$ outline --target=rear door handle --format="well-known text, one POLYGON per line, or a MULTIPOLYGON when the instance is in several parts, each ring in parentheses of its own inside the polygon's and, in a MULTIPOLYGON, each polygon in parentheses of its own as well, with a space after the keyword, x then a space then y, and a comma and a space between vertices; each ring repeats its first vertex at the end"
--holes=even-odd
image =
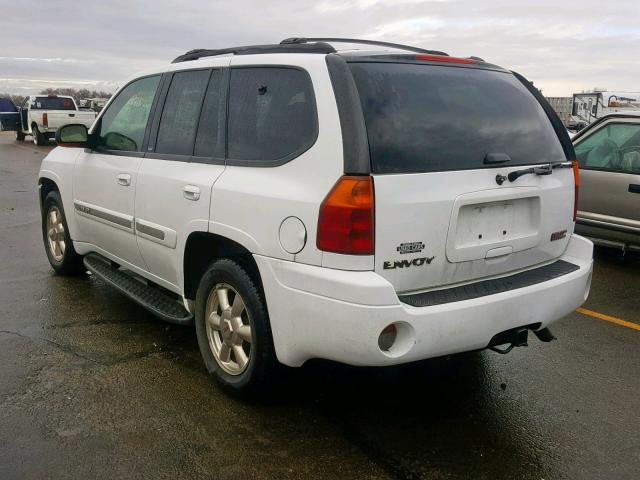
POLYGON ((187 185, 183 187, 183 194, 184 198, 189 199, 187 200, 195 201, 199 200, 200 196, 200 191, 199 187, 192 185, 187 185))
POLYGON ((117 183, 122 186, 130 186, 131 182, 131 174, 122 173, 117 175, 117 183))
POLYGON ((630 184, 628 190, 631 193, 639 193, 640 195, 640 185, 636 184, 630 184))

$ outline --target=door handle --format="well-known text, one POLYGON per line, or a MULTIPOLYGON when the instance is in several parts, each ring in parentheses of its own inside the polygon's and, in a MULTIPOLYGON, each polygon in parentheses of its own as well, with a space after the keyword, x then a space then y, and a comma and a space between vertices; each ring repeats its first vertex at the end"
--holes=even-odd
POLYGON ((187 185, 183 187, 183 196, 188 200, 195 201, 199 200, 200 196, 200 188, 196 186, 192 185, 187 185))
POLYGON ((640 185, 636 184, 630 184, 628 190, 631 193, 639 193, 640 195, 640 185))
POLYGON ((117 183, 122 186, 130 186, 131 182, 131 174, 122 173, 117 175, 117 183))

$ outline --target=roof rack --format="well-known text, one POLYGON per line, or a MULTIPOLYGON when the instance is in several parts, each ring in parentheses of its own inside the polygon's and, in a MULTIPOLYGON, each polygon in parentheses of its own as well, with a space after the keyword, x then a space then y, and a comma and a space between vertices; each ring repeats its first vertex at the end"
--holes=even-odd
POLYGON ((448 56, 448 54, 444 52, 433 50, 429 50, 416 47, 393 43, 372 40, 343 38, 326 38, 314 37, 310 38, 300 37, 292 37, 281 41, 281 45, 303 45, 312 42, 345 43, 349 43, 370 45, 386 47, 404 50, 418 53, 448 56))
POLYGON ((201 58, 228 54, 241 55, 261 54, 270 53, 317 53, 322 54, 335 53, 336 51, 332 46, 324 42, 302 43, 290 43, 243 46, 220 49, 199 49, 191 50, 173 60, 172 63, 177 63, 195 60, 201 58))

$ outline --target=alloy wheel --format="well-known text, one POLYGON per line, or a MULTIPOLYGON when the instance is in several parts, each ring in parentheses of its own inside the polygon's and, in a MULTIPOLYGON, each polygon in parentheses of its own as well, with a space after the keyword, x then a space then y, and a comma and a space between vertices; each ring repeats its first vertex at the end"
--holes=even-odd
POLYGON ((46 224, 48 245, 49 250, 55 261, 60 262, 63 260, 66 246, 65 237, 65 230, 61 213, 57 206, 52 206, 47 213, 47 220, 46 224))
POLYGON ((251 354, 252 335, 251 320, 242 297, 234 288, 227 284, 219 283, 211 291, 207 299, 205 314, 206 333, 210 349, 216 361, 224 371, 231 375, 240 375, 248 366, 251 354))

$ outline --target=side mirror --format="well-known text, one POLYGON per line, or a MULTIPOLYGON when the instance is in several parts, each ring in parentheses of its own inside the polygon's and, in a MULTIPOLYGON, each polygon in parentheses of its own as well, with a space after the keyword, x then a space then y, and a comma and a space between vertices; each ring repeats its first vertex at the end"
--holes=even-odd
POLYGON ((88 146, 88 141, 89 137, 88 130, 85 125, 79 124, 69 124, 61 127, 57 130, 55 138, 58 146, 67 147, 83 148, 88 146))

